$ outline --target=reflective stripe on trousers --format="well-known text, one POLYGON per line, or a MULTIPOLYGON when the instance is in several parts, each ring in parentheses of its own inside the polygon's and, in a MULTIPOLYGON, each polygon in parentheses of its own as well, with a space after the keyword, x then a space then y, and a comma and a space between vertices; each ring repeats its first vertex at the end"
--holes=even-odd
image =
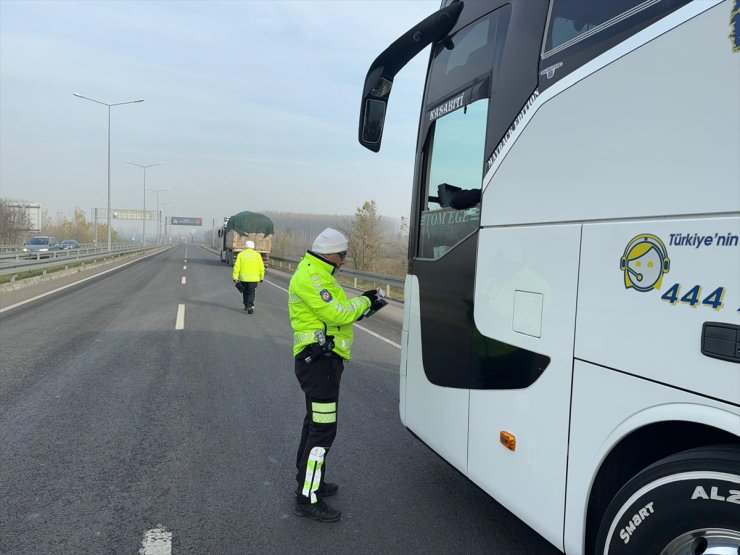
POLYGON ((316 494, 326 479, 326 458, 336 436, 339 402, 339 387, 343 366, 343 360, 337 357, 321 358, 308 365, 300 356, 295 361, 295 372, 305 397, 306 409, 296 459, 297 472, 296 477, 301 495, 304 499, 299 501, 313 504, 318 501, 316 494))
POLYGON ((322 471, 326 450, 321 447, 314 447, 311 451, 307 463, 306 474, 302 491, 302 495, 309 498, 312 504, 317 502, 316 490, 320 487, 322 471))

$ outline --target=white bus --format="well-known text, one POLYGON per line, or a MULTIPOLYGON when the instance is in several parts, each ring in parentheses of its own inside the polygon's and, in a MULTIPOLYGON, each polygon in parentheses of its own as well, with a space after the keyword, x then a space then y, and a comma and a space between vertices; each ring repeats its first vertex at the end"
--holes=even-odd
POLYGON ((416 150, 400 378, 400 413, 403 424, 430 448, 565 553, 738 555, 740 546, 740 50, 740 3, 714 0, 445 0, 440 10, 409 30, 377 58, 367 73, 360 115, 359 141, 378 152, 392 81, 404 64, 431 44, 416 150))

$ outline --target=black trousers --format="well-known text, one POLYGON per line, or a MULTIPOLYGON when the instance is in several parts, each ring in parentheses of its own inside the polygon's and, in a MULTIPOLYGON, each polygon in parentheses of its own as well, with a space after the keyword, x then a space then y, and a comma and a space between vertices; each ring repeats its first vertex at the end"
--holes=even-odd
POLYGON ((341 376, 343 372, 343 359, 335 355, 318 359, 307 365, 303 359, 307 356, 310 346, 295 358, 295 372, 305 396, 306 410, 296 459, 298 490, 298 502, 303 503, 316 503, 318 499, 315 492, 321 488, 326 476, 326 458, 335 438, 337 429, 338 404, 341 376))
POLYGON ((258 282, 241 282, 242 288, 243 302, 245 307, 250 308, 254 306, 255 294, 256 289, 258 285, 258 282))

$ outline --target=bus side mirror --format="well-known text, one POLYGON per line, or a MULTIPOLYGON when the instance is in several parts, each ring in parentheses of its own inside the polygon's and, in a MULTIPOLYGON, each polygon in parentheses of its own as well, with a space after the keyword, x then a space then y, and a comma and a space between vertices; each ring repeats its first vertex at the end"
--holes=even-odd
POLYGON ((372 99, 365 99, 363 113, 363 121, 360 142, 369 149, 376 152, 379 150, 382 137, 387 101, 372 99))
POLYGON ((359 142, 374 153, 380 150, 386 111, 393 80, 395 76, 405 65, 427 46, 438 41, 444 41, 456 23, 464 5, 463 0, 458 0, 432 14, 410 29, 400 37, 375 59, 367 74, 363 88, 358 135, 359 142))
POLYGON ((360 126, 359 141, 362 145, 374 152, 378 152, 380 148, 388 99, 391 91, 392 81, 382 76, 383 67, 378 67, 371 71, 365 81, 365 89, 369 89, 363 98, 360 126))

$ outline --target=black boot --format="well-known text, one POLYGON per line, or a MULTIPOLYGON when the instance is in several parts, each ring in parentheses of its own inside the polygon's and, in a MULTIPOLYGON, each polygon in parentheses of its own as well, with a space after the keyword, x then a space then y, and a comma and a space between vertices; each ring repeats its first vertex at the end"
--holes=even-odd
POLYGON ((334 495, 338 492, 339 487, 336 483, 324 482, 321 486, 316 492, 317 496, 323 498, 330 497, 334 495))
POLYGON ((321 522, 326 523, 339 521, 341 517, 341 512, 333 508, 321 499, 319 499, 317 503, 311 504, 300 503, 297 498, 294 507, 294 515, 305 517, 321 522))

